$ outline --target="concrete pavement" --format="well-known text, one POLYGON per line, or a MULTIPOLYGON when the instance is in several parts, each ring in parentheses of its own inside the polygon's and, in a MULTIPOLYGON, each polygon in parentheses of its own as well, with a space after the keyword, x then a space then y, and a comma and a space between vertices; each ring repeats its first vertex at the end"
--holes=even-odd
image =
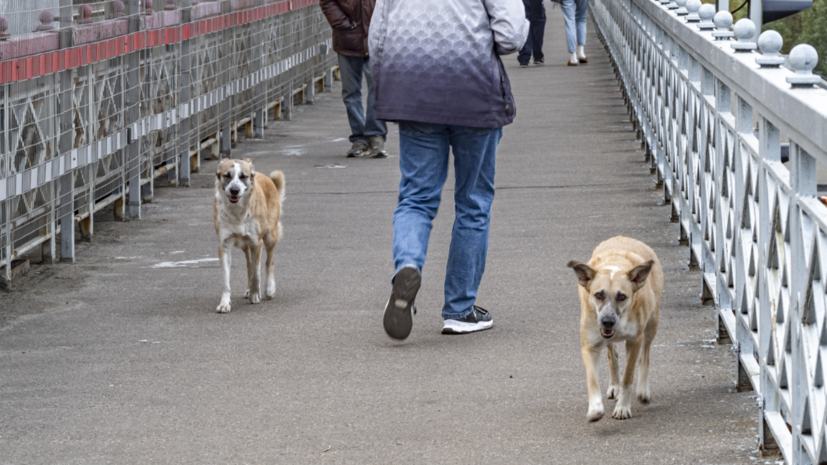
MULTIPOLYGON (((678 245, 678 234, 635 141, 612 70, 590 23, 587 66, 567 68, 561 14, 549 8, 546 41, 546 65, 518 69, 515 55, 504 58, 517 99, 518 120, 507 128, 498 153, 497 194, 493 209, 488 265, 477 303, 493 312, 494 329, 467 336, 441 336, 442 282, 453 216, 451 181, 446 185, 442 208, 435 223, 412 335, 402 343, 390 340, 382 330, 381 313, 390 291, 392 222, 399 176, 397 159, 346 159, 348 127, 338 85, 332 94, 317 95, 315 105, 295 108, 294 121, 271 123, 263 141, 245 140, 232 154, 252 158, 260 171, 285 171, 284 238, 276 249, 278 290, 275 299, 253 307, 242 298, 246 279, 242 253, 234 253, 232 313, 215 314, 221 290, 211 207, 215 162, 205 162, 189 188, 159 188, 138 222, 97 222, 93 242, 79 244, 76 265, 35 266, 14 292, 0 298, 0 464, 181 463, 702 463, 725 464, 757 463, 757 405, 753 393, 733 393, 735 358, 729 347, 714 344, 714 309, 700 306, 700 275, 687 268, 688 249, 678 245), (633 419, 587 423, 585 377, 580 358, 576 280, 565 264, 571 259, 586 260, 599 241, 620 234, 639 238, 654 247, 664 267, 666 281, 660 327, 652 353, 652 404, 633 403, 633 419)), ((398 155, 397 129, 392 125, 387 147, 398 155)), ((602 362, 601 389, 607 389, 608 367, 602 362)))

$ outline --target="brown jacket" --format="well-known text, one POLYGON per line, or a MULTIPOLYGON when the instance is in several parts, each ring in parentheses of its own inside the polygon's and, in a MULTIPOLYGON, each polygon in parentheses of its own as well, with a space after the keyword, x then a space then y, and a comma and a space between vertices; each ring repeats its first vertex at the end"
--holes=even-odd
POLYGON ((321 8, 333 30, 333 50, 341 55, 352 56, 368 56, 368 31, 376 0, 320 0, 321 8))

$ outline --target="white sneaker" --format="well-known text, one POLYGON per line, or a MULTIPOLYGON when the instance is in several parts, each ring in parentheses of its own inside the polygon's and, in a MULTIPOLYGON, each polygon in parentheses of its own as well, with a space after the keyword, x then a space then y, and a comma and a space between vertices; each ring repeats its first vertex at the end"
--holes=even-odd
POLYGON ((474 305, 471 313, 461 319, 445 319, 442 334, 461 334, 485 330, 493 327, 493 319, 490 313, 486 310, 478 306, 474 305))

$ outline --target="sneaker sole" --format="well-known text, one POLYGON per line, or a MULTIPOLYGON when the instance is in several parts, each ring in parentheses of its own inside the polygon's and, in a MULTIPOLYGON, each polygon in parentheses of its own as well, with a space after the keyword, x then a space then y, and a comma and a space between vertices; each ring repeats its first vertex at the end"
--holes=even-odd
POLYGON ((421 277, 417 270, 410 268, 402 268, 397 274, 394 280, 392 293, 384 311, 383 322, 386 333, 392 338, 400 340, 407 338, 411 331, 413 321, 412 312, 412 308, 416 295, 421 284, 421 277))
POLYGON ((462 334, 486 330, 491 328, 493 325, 493 320, 484 322, 468 323, 455 320, 446 320, 441 334, 462 334))

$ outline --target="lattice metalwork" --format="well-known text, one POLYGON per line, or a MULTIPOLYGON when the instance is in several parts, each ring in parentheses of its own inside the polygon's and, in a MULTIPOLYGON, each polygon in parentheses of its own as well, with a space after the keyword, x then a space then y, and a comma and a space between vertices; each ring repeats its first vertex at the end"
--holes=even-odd
MULTIPOLYGON (((313 93, 329 87, 336 61, 330 50, 331 32, 315 0, 233 0, 226 2, 182 0, 108 0, 104 2, 55 2, 54 27, 31 33, 12 28, 0 17, 0 270, 0 277, 8 280, 15 258, 41 245, 44 260, 74 260, 75 224, 85 236, 93 234, 94 213, 114 203, 116 218, 140 217, 140 203, 151 200, 155 181, 163 175, 173 184, 188 185, 190 170, 198 170, 200 156, 229 156, 241 128, 247 137, 262 137, 267 117, 290 119, 292 103, 312 103, 313 93)), ((1 14, 19 19, 33 13, 19 2, 1 14)), ((39 19, 52 21, 46 13, 39 19)))
POLYGON ((703 296, 716 305, 720 340, 731 340, 737 349, 737 388, 757 390, 761 395, 761 446, 766 450, 778 447, 790 464, 827 463, 827 393, 824 388, 824 364, 827 351, 827 312, 825 308, 827 281, 821 275, 827 260, 827 208, 818 200, 817 164, 827 165, 827 90, 816 87, 792 88, 786 79, 794 74, 786 69, 759 69, 754 51, 738 52, 729 40, 717 40, 677 14, 664 3, 647 0, 594 0, 592 12, 622 84, 635 125, 667 201, 671 202, 673 219, 681 224, 681 241, 690 246, 690 262, 703 271, 703 296))

